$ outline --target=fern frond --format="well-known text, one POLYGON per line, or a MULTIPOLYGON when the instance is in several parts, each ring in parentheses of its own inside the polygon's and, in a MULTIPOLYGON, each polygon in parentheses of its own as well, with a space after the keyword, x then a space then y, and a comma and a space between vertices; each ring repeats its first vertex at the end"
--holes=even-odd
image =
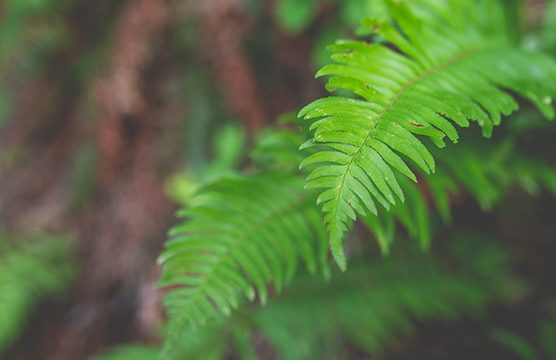
POLYGON ((319 197, 328 227, 330 248, 341 269, 347 267, 341 239, 357 216, 377 212, 377 203, 387 209, 406 198, 393 171, 399 172, 416 182, 412 168, 419 168, 427 174, 435 172, 435 160, 427 148, 416 136, 427 136, 437 147, 443 147, 445 138, 457 143, 459 136, 455 126, 466 127, 473 121, 478 123, 485 137, 490 137, 494 126, 499 125, 502 118, 519 108, 512 92, 532 101, 546 117, 554 118, 552 100, 556 95, 556 64, 549 58, 540 54, 527 52, 515 46, 504 30, 502 2, 442 2, 444 11, 437 12, 421 4, 418 12, 404 2, 385 1, 396 24, 367 19, 364 24, 396 47, 397 51, 386 45, 352 41, 341 41, 330 47, 337 64, 324 66, 316 76, 332 76, 327 83, 327 90, 346 89, 358 98, 335 96, 319 99, 302 109, 299 115, 313 122, 310 128, 314 130, 313 146, 322 146, 326 148, 304 160, 300 166, 314 168, 307 178, 306 187, 325 189, 319 197), (492 15, 486 22, 484 13, 492 15))
POLYGON ((283 296, 258 311, 255 315, 256 324, 279 351, 284 359, 291 360, 314 359, 325 354, 334 354, 333 358, 341 358, 342 342, 354 345, 370 355, 374 355, 401 338, 412 333, 414 326, 412 318, 424 321, 435 319, 453 320, 465 315, 478 315, 492 302, 507 300, 509 295, 521 289, 520 281, 508 274, 508 253, 488 241, 477 243, 467 237, 466 242, 439 257, 415 253, 386 257, 375 262, 357 263, 345 274, 335 274, 330 282, 324 284, 313 277, 301 278, 284 292, 283 296), (460 269, 456 271, 441 260, 455 255, 462 263, 460 269))
POLYGON ((20 244, 12 245, 12 235, 0 231, 0 352, 14 340, 24 325, 26 319, 38 301, 61 292, 66 289, 73 277, 75 265, 67 242, 59 238, 43 235, 35 235, 28 238, 17 239, 20 244))
POLYGON ((409 237, 417 239, 423 244, 429 245, 432 235, 431 229, 432 219, 429 208, 435 207, 445 224, 451 222, 451 195, 466 193, 476 200, 484 211, 490 211, 512 188, 520 188, 532 196, 537 194, 542 189, 546 189, 556 196, 556 169, 553 164, 541 160, 536 156, 529 155, 515 148, 515 139, 498 142, 467 142, 463 144, 431 152, 439 163, 439 168, 435 173, 425 177, 423 173, 419 174, 424 180, 421 184, 417 185, 401 175, 395 176, 408 200, 405 204, 397 203, 389 211, 379 210, 378 215, 368 214, 361 218, 375 236, 383 252, 387 254, 395 236, 395 221, 399 222, 408 231, 409 237), (429 193, 431 199, 426 198, 429 193))
POLYGON ((195 205, 181 213, 187 220, 172 229, 165 250, 161 256, 164 271, 160 285, 176 287, 164 299, 170 314, 170 339, 186 329, 194 328, 222 314, 229 314, 246 298, 252 301, 257 296, 263 304, 268 298, 267 285, 272 281, 277 292, 292 279, 298 265, 298 258, 302 258, 310 272, 315 272, 319 267, 326 268, 326 231, 322 224, 318 209, 314 205, 314 199, 303 190, 303 180, 298 178, 273 174, 250 177, 237 176, 222 178, 203 188, 194 200, 195 205))
POLYGON ((295 174, 299 164, 307 154, 298 150, 299 144, 304 141, 303 135, 289 131, 277 129, 273 129, 267 133, 263 134, 254 150, 252 151, 251 156, 258 169, 267 172, 278 172, 282 173, 295 174))
POLYGON ((356 347, 368 354, 376 354, 398 340, 413 333, 414 319, 425 321, 432 319, 454 320, 464 315, 478 315, 487 305, 497 302, 506 301, 523 290, 521 281, 508 271, 511 260, 508 253, 494 243, 474 236, 469 236, 459 241, 454 241, 450 247, 439 252, 420 253, 409 249, 398 248, 393 256, 378 258, 373 261, 359 261, 345 274, 334 271, 330 281, 323 282, 321 278, 300 273, 281 295, 270 300, 266 307, 253 306, 244 308, 227 319, 222 318, 205 327, 192 331, 181 332, 172 356, 161 358, 174 360, 191 359, 257 359, 252 339, 263 337, 267 339, 281 359, 291 360, 314 359, 326 354, 335 358, 341 358, 344 345, 350 343, 349 348, 356 347))

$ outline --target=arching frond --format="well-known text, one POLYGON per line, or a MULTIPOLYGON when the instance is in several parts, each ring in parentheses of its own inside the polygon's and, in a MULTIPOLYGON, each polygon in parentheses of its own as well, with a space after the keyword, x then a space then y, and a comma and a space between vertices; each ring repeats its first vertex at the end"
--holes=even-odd
POLYGON ((277 292, 292 279, 298 265, 298 258, 302 258, 310 272, 315 272, 319 267, 326 268, 326 232, 313 198, 303 191, 303 181, 298 178, 275 174, 252 177, 234 176, 220 179, 203 188, 194 200, 195 205, 180 213, 188 219, 173 228, 161 259, 164 270, 160 285, 174 287, 164 299, 170 313, 170 341, 178 332, 199 326, 219 315, 228 314, 246 298, 252 301, 257 297, 264 303, 268 297, 267 285, 272 281, 277 292))
POLYGON ((357 215, 377 212, 378 204, 387 209, 406 198, 394 173, 398 172, 416 181, 412 168, 418 168, 428 174, 435 171, 435 159, 417 136, 427 136, 437 147, 444 147, 445 138, 457 143, 459 136, 455 126, 465 127, 476 121, 482 128, 483 135, 489 137, 502 118, 518 108, 513 92, 533 102, 547 118, 554 118, 553 100, 556 96, 556 63, 544 55, 524 51, 515 45, 507 34, 502 1, 453 1, 435 2, 436 8, 424 6, 430 2, 397 2, 386 0, 395 23, 366 19, 363 24, 386 40, 390 44, 370 44, 358 41, 341 41, 330 47, 337 64, 325 66, 316 76, 331 76, 327 85, 327 90, 346 89, 358 98, 333 96, 317 100, 300 111, 300 116, 313 122, 314 138, 310 145, 326 147, 304 160, 300 166, 313 168, 307 179, 306 187, 325 189, 317 199, 326 215, 331 251, 342 270, 346 267, 341 238, 357 215))

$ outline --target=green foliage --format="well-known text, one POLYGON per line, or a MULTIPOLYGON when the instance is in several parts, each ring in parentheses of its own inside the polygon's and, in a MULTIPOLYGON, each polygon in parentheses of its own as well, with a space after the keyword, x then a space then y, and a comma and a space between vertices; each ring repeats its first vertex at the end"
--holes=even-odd
POLYGON ((339 16, 342 25, 352 28, 357 26, 363 14, 371 15, 383 19, 388 18, 388 14, 382 1, 370 0, 281 0, 276 4, 275 16, 282 29, 292 34, 298 34, 309 27, 316 17, 319 7, 323 5, 334 6, 338 8, 339 16))
POLYGON ((540 24, 534 24, 540 27, 536 29, 526 36, 527 45, 533 48, 542 50, 549 53, 554 53, 556 50, 556 1, 550 0, 544 4, 543 14, 542 12, 543 18, 540 24))
POLYGON ((0 351, 5 349, 16 337, 24 325, 27 316, 37 302, 43 299, 61 292, 68 286, 74 274, 74 266, 70 249, 65 240, 41 234, 34 235, 29 238, 15 239, 3 231, 0 235, 0 351))
MULTIPOLYGON (((339 358, 344 354, 348 343, 367 354, 376 354, 414 331, 414 320, 423 321, 430 319, 454 320, 463 315, 475 316, 480 314, 488 304, 506 300, 522 291, 521 281, 510 275, 508 268, 510 257, 501 248, 486 240, 467 236, 440 253, 422 253, 400 249, 392 256, 367 262, 359 261, 346 273, 335 271, 327 283, 307 274, 296 277, 291 285, 280 297, 271 300, 265 308, 245 308, 229 319, 222 319, 195 331, 181 330, 172 352, 161 358, 174 360, 191 359, 225 359, 236 353, 240 359, 254 359, 261 358, 253 341, 253 334, 262 334, 282 359, 290 360, 313 359, 326 354, 339 358)), ((111 357, 101 357, 97 360, 145 359, 154 359, 152 347, 127 346, 108 353, 111 357)))
POLYGON ((33 71, 40 66, 45 55, 60 46, 64 40, 60 22, 48 16, 63 9, 68 1, 62 0, 35 0, 31 1, 21 0, 7 0, 3 7, 2 16, 0 24, 0 73, 8 79, 14 77, 13 72, 20 72, 33 71))
MULTIPOLYGON (((279 0, 276 5, 274 13, 277 23, 288 35, 298 35, 310 28, 311 32, 318 31, 312 50, 312 64, 316 69, 330 63, 330 57, 325 47, 339 37, 346 36, 351 36, 355 27, 357 35, 367 36, 371 33, 362 26, 358 27, 362 14, 383 19, 389 19, 388 12, 382 1, 372 0, 279 0), (324 16, 317 21, 319 9, 333 8, 338 17, 330 17, 324 16), (326 21, 326 25, 322 26, 323 20, 326 21)), ((323 16, 326 12, 327 11, 322 11, 323 16)))
MULTIPOLYGON (((532 196, 537 195, 543 187, 556 195, 556 169, 551 163, 530 154, 517 146, 535 119, 527 112, 514 120, 521 120, 529 125, 511 130, 507 137, 499 141, 486 142, 470 133, 462 144, 441 149, 432 149, 431 153, 440 163, 439 169, 433 174, 428 175, 421 171, 416 172, 422 180, 418 185, 401 176, 396 176, 403 192, 409 200, 405 203, 398 203, 387 210, 378 208, 378 215, 370 213, 361 219, 375 237, 384 253, 388 253, 396 234, 396 223, 400 224, 407 232, 410 239, 417 239, 423 244, 430 244, 434 231, 434 225, 437 221, 437 212, 446 225, 452 222, 451 208, 454 195, 465 193, 471 195, 481 206, 483 210, 488 211, 501 201, 512 189, 519 187, 532 196)), ((265 171, 274 171, 292 173, 295 166, 304 156, 311 153, 310 148, 300 152, 297 147, 304 135, 282 130, 274 130, 264 135, 251 155, 257 166, 265 171)))
POLYGON ((396 176, 401 188, 408 199, 406 203, 399 203, 391 207, 390 211, 379 209, 377 214, 368 214, 363 217, 363 221, 375 236, 383 252, 387 253, 395 236, 395 221, 399 222, 408 232, 410 237, 417 239, 423 244, 430 244, 432 235, 433 213, 439 213, 445 223, 450 223, 452 219, 451 211, 453 194, 467 193, 472 195, 485 211, 491 210, 494 205, 501 201, 511 188, 518 186, 532 196, 538 194, 541 188, 546 188, 556 195, 556 169, 553 165, 517 149, 513 139, 506 139, 500 142, 467 142, 460 146, 452 146, 446 149, 431 152, 439 161, 440 165, 436 172, 425 177, 424 173, 419 173, 423 180, 419 186, 403 177, 396 176), (431 214, 428 210, 433 203, 436 211, 431 214))
POLYGON ((333 96, 315 101, 301 110, 300 116, 312 121, 311 129, 315 130, 314 139, 303 146, 318 146, 320 150, 303 161, 301 167, 311 168, 306 187, 324 189, 318 199, 325 214, 332 253, 342 270, 347 266, 341 239, 358 215, 377 214, 377 203, 388 209, 406 199, 394 170, 414 181, 418 178, 410 168, 417 168, 429 175, 435 171, 435 160, 427 148, 415 135, 426 136, 438 147, 445 147, 445 137, 456 143, 460 137, 452 123, 466 128, 472 120, 478 122, 484 136, 490 137, 494 126, 499 125, 502 117, 517 110, 518 104, 508 90, 532 101, 546 117, 554 118, 552 100, 556 95, 556 63, 546 56, 521 50, 508 34, 503 3, 498 1, 440 2, 386 2, 395 23, 367 19, 362 23, 396 47, 398 52, 385 45, 353 41, 341 41, 330 47, 334 54, 332 58, 339 64, 327 65, 316 76, 331 76, 326 87, 330 92, 341 88, 362 99, 338 96, 333 96))
POLYGON ((239 127, 229 126, 215 133, 212 151, 212 161, 204 166, 195 166, 195 168, 171 177, 166 183, 166 191, 173 200, 183 206, 189 206, 194 199, 195 193, 202 184, 226 175, 227 174, 233 174, 239 163, 242 159, 243 151, 243 145, 245 141, 245 134, 239 127))
POLYGON ((312 197, 304 193, 301 178, 273 174, 249 177, 235 176, 221 178, 202 188, 194 201, 195 205, 179 213, 188 220, 174 227, 170 233, 171 238, 166 244, 166 249, 160 259, 163 264, 164 272, 160 284, 164 286, 179 286, 168 294, 165 299, 171 317, 170 328, 173 333, 205 323, 219 313, 228 314, 240 305, 244 298, 254 300, 257 294, 263 304, 268 299, 267 284, 272 280, 278 293, 291 280, 296 271, 299 257, 303 258, 310 272, 315 272, 319 267, 326 268, 326 235, 312 197))
POLYGON ((245 337, 250 335, 248 326, 236 317, 231 321, 222 322, 218 321, 206 327, 196 329, 194 332, 188 331, 180 333, 179 342, 172 347, 170 351, 163 352, 159 346, 155 346, 138 344, 127 344, 115 346, 108 349, 91 360, 155 360, 161 358, 165 360, 185 360, 194 359, 213 360, 226 359, 230 353, 235 352, 242 356, 237 357, 246 360, 256 359, 253 355, 254 350, 252 344, 246 343, 245 337))
POLYGON ((156 360, 161 350, 157 347, 152 346, 134 345, 124 345, 122 346, 117 346, 110 349, 103 354, 92 358, 92 360, 156 360))
POLYGON ((219 131, 214 138, 213 151, 213 159, 208 167, 203 172, 203 177, 210 179, 217 177, 230 171, 237 167, 243 156, 245 140, 245 134, 242 128, 235 126, 228 126, 219 131))
POLYGON ((395 256, 369 262, 359 262, 344 274, 336 274, 328 284, 313 277, 300 278, 280 299, 256 313, 256 322, 285 359, 310 359, 329 354, 341 354, 346 342, 354 345, 368 354, 375 354, 402 337, 413 332, 413 319, 424 321, 432 318, 449 320, 465 314, 477 316, 489 302, 503 299, 520 288, 519 282, 507 274, 508 256, 500 248, 491 244, 479 244, 471 237, 467 237, 453 249, 437 257, 427 254, 397 252, 395 256), (451 258, 463 263, 458 270, 449 270, 444 261, 451 258))
POLYGON ((76 150, 73 156, 71 168, 71 183, 70 187, 71 191, 71 201, 74 208, 78 208, 86 204, 93 194, 94 182, 94 172, 97 159, 94 147, 89 143, 84 143, 76 150))
MULTIPOLYGON (((249 333, 261 331, 285 359, 315 358, 320 350, 341 353, 344 339, 369 353, 375 353, 401 334, 412 332, 411 318, 451 318, 463 313, 476 313, 488 302, 508 297, 516 282, 505 273, 505 253, 486 244, 457 252, 457 270, 430 255, 401 256, 398 252, 381 261, 359 262, 347 274, 335 274, 326 285, 320 278, 295 276, 300 258, 312 274, 320 268, 328 275, 326 242, 329 238, 332 253, 343 271, 347 267, 341 238, 358 216, 375 236, 383 252, 390 252, 398 223, 426 249, 430 245, 435 219, 428 210, 435 206, 443 221, 450 222, 453 194, 470 193, 486 211, 498 203, 509 188, 518 186, 534 196, 542 186, 556 193, 556 171, 553 166, 518 149, 519 137, 509 137, 493 143, 474 141, 440 150, 425 145, 416 136, 424 136, 443 149, 445 137, 456 143, 460 137, 452 122, 465 128, 475 120, 488 138, 503 117, 518 109, 514 93, 531 101, 550 119, 555 114, 551 103, 556 91, 556 75, 556 64, 544 55, 524 51, 514 43, 517 37, 506 31, 512 14, 500 2, 460 1, 386 2, 390 13, 383 21, 365 20, 368 30, 383 38, 372 44, 344 40, 331 47, 336 65, 325 66, 318 75, 331 75, 327 87, 331 91, 342 90, 350 96, 334 96, 319 100, 301 110, 302 134, 274 130, 261 137, 243 176, 219 171, 193 197, 191 193, 198 185, 175 187, 177 196, 186 198, 183 222, 172 229, 161 260, 164 270, 160 285, 171 288, 164 300, 170 314, 163 358, 224 358, 237 351, 245 358, 257 358, 249 333), (308 173, 307 188, 326 188, 318 197, 309 190, 304 190, 298 165, 308 173), (246 301, 257 298, 270 306, 255 311, 246 301), (323 205, 328 237, 317 204, 323 205), (314 138, 297 147, 314 130, 314 138), (292 286, 280 293, 293 280, 292 286)), ((242 142, 231 136, 230 145, 242 142)))
POLYGON ((534 348, 525 340, 519 336, 511 332, 501 329, 495 329, 492 334, 494 340, 504 345, 512 350, 520 359, 527 360, 535 360, 539 359, 534 348))
POLYGON ((539 339, 542 347, 547 355, 552 359, 556 358, 556 302, 551 304, 549 315, 547 319, 542 321, 540 325, 539 339))
POLYGON ((13 87, 18 79, 30 73, 34 73, 42 69, 45 59, 65 42, 63 26, 57 17, 48 17, 53 13, 63 10, 67 1, 63 0, 6 0, 1 4, 0 19, 0 127, 12 110, 12 93, 13 87))
POLYGON ((548 307, 548 316, 543 316, 537 325, 537 329, 534 333, 521 334, 501 328, 496 328, 492 331, 491 335, 494 340, 511 350, 522 359, 528 360, 545 359, 552 359, 556 358, 556 303, 551 303, 548 307), (534 339, 532 343, 531 339, 532 334, 534 339))
MULTIPOLYGON (((372 357, 414 330, 415 322, 480 314, 488 304, 521 296, 520 282, 507 273, 508 254, 485 239, 479 243, 464 238, 461 248, 418 253, 410 242, 393 242, 401 226, 426 249, 432 241, 437 212, 444 222, 450 222, 453 197, 468 193, 487 211, 502 201, 509 188, 517 186, 534 196, 544 187, 556 193, 556 167, 519 149, 519 137, 488 143, 474 141, 435 150, 427 141, 443 148, 446 137, 455 143, 460 136, 453 123, 464 128, 476 121, 487 138, 504 117, 517 109, 516 95, 531 100, 547 118, 555 116, 552 102, 556 92, 556 65, 549 57, 520 49, 513 15, 518 1, 472 0, 279 0, 276 7, 279 24, 293 36, 309 28, 317 33, 316 46, 341 33, 363 13, 381 20, 365 20, 357 33, 374 42, 341 41, 332 46, 334 65, 326 65, 317 76, 331 76, 326 89, 338 95, 316 101, 300 112, 307 134, 273 130, 264 135, 249 160, 244 159, 245 134, 232 127, 213 135, 225 114, 213 105, 214 92, 197 63, 186 72, 189 121, 183 133, 189 169, 168 182, 169 193, 185 207, 160 259, 164 270, 160 285, 168 288, 165 303, 169 311, 168 334, 162 357, 168 360, 196 359, 263 358, 271 352, 285 359, 312 359, 321 356, 347 357, 354 347, 372 357), (348 252, 354 261, 348 273, 328 269, 327 241, 342 271, 346 266, 342 238, 358 217, 366 227, 354 231, 348 252), (369 230, 388 257, 380 258, 366 247, 369 230), (315 21, 323 3, 341 15, 315 21), (308 173, 308 188, 326 188, 320 195, 302 187, 308 173), (312 129, 315 137, 300 147, 312 129), (323 206, 327 232, 317 202, 323 206), (212 154, 206 147, 214 139, 212 154), (243 176, 234 171, 243 165, 243 176), (252 303, 258 298, 265 308, 252 303)), ((0 233, 0 351, 11 344, 36 302, 65 289, 74 270, 68 245, 54 238, 8 241, 0 233)), ((0 12, 0 122, 10 112, 12 78, 18 81, 42 68, 51 52, 67 41, 65 26, 75 21, 61 21, 67 4, 81 4, 64 0, 6 0, 0 12)), ((88 27, 53 59, 68 60, 62 88, 78 89, 77 83, 100 74, 89 70, 104 58, 111 30, 99 41, 88 27), (100 42, 74 59, 81 39, 100 42)), ((544 349, 538 350, 523 337, 501 328, 492 336, 525 358, 556 357, 555 316, 539 324, 538 341, 544 349)), ((76 150, 69 180, 74 206, 87 202, 94 177, 95 151, 87 143, 76 150)), ((114 348, 95 360, 158 359, 159 347, 131 345, 114 348)), ((200 32, 181 25, 182 58, 196 62, 190 54, 201 41, 200 32)), ((173 79, 177 65, 166 56, 144 68, 149 80, 161 64, 173 79)), ((548 22, 540 45, 528 43, 532 49, 554 50, 554 26, 548 22)), ((173 31, 166 31, 169 40, 174 40, 173 31)), ((262 9, 256 0, 250 7, 262 9)), ((550 10, 546 18, 556 17, 550 10)))
MULTIPOLYGON (((168 256, 181 256, 189 260, 170 263, 165 268, 165 277, 170 276, 172 284, 186 284, 185 293, 203 295, 197 300, 205 302, 205 313, 196 314, 198 305, 191 307, 187 295, 170 292, 169 299, 176 295, 176 301, 170 300, 167 304, 171 312, 171 333, 175 334, 227 313, 240 303, 241 284, 251 286, 256 279, 237 268, 231 267, 240 279, 217 279, 214 287, 223 291, 215 296, 223 296, 219 303, 212 300, 212 295, 202 289, 204 281, 212 282, 210 272, 212 261, 203 258, 216 256, 210 248, 220 246, 214 242, 215 229, 225 228, 227 233, 215 233, 219 236, 230 235, 229 243, 246 261, 254 263, 268 275, 259 285, 258 291, 266 294, 265 285, 273 280, 279 291, 284 281, 280 271, 276 272, 264 251, 264 246, 274 248, 290 244, 291 254, 278 260, 280 268, 297 255, 318 257, 324 265, 324 250, 326 237, 321 227, 318 246, 311 245, 303 253, 301 248, 291 248, 291 237, 303 239, 295 236, 295 225, 289 228, 277 238, 275 229, 282 227, 281 220, 274 216, 272 207, 261 210, 269 204, 278 207, 282 205, 276 198, 287 199, 286 194, 290 194, 290 205, 302 197, 302 208, 313 217, 315 229, 319 224, 318 210, 311 196, 302 191, 298 178, 292 175, 297 163, 304 155, 296 149, 303 135, 280 130, 269 132, 261 138, 252 155, 255 165, 265 173, 251 177, 227 177, 221 178, 188 201, 192 208, 192 220, 175 228, 192 229, 188 235, 199 242, 195 247, 174 249, 169 241, 168 256), (264 226, 273 228, 267 237, 261 237, 257 243, 257 252, 246 250, 243 244, 245 231, 251 231, 254 237, 260 231, 267 235, 264 229, 254 229, 248 226, 257 226, 266 220, 264 226), (197 266, 204 267, 209 273, 194 273, 197 266), (194 276, 199 283, 191 283, 187 276, 194 276), (244 230, 233 231, 238 225, 244 223, 244 230), (268 268, 264 269, 260 256, 268 268), (184 318, 192 324, 183 324, 184 318), (265 184, 261 191, 255 191, 265 184)), ((451 218, 450 211, 452 194, 467 192, 475 196, 478 202, 490 206, 498 202, 509 187, 522 184, 523 188, 534 193, 543 185, 556 193, 556 171, 552 166, 515 149, 511 140, 498 143, 471 143, 438 151, 438 157, 445 167, 425 179, 427 192, 402 177, 397 178, 409 202, 394 206, 389 212, 381 211, 378 217, 370 213, 362 219, 377 239, 384 252, 388 252, 396 233, 396 221, 406 228, 410 237, 429 243, 433 232, 431 228, 435 220, 433 214, 429 215, 427 193, 431 194, 438 210, 447 223, 451 218), (456 157, 461 165, 452 171, 450 162, 456 157)), ((230 254, 230 247, 221 247, 221 254, 230 254)), ((227 258, 229 263, 234 263, 234 259, 227 258)), ((304 224, 302 219, 296 224, 304 224)), ((278 252, 279 257, 285 255, 278 252)))
POLYGON ((250 155, 257 167, 264 172, 273 172, 280 173, 295 174, 297 169, 297 165, 304 157, 304 153, 297 150, 304 137, 301 134, 279 129, 275 129, 264 134, 261 137, 257 145, 250 155))
POLYGON ((276 17, 283 29, 292 34, 297 34, 307 27, 316 14, 316 10, 320 0, 305 0, 301 1, 295 0, 282 0, 278 2, 276 10, 276 17))

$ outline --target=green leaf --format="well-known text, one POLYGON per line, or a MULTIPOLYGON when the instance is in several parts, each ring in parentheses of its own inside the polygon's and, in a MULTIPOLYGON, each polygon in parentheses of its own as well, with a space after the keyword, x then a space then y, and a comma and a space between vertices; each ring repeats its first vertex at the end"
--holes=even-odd
POLYGON ((280 0, 277 4, 275 12, 276 20, 277 18, 279 24, 283 29, 292 34, 297 34, 304 30, 311 22, 314 18, 316 14, 319 1, 317 0, 306 0, 302 1, 294 0, 280 0))

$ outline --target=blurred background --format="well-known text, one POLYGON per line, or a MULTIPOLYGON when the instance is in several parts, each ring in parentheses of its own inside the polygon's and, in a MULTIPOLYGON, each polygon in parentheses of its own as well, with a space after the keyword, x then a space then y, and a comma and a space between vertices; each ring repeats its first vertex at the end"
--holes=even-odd
MULTIPOLYGON (((322 81, 313 79, 317 68, 330 61, 325 47, 338 38, 355 38, 360 18, 383 11, 371 0, 0 0, 0 359, 77 360, 100 356, 111 346, 125 344, 161 344, 160 329, 165 317, 161 302, 162 292, 155 287, 161 271, 156 262, 177 210, 203 180, 228 169, 246 167, 246 154, 267 130, 314 99, 325 95, 322 81)), ((556 204, 554 176, 541 181, 516 164, 510 166, 517 184, 495 182, 496 174, 486 174, 491 193, 474 193, 476 183, 462 176, 461 186, 453 193, 451 226, 435 225, 429 268, 404 260, 407 271, 397 272, 395 262, 359 271, 377 277, 376 290, 360 294, 362 304, 373 304, 378 314, 396 313, 401 306, 387 285, 397 281, 417 300, 444 296, 442 291, 458 280, 464 294, 474 293, 470 314, 447 310, 435 317, 414 302, 406 307, 407 318, 367 318, 367 325, 330 323, 319 341, 342 344, 322 355, 299 339, 316 331, 296 322, 285 300, 257 313, 243 316, 255 323, 248 334, 233 331, 234 344, 224 350, 224 358, 313 359, 543 359, 556 358, 556 204), (471 233, 479 246, 454 250, 443 241, 471 233), (380 346, 357 341, 357 331, 376 332, 380 346), (443 280, 442 275, 469 261, 477 272, 465 271, 443 280), (249 337, 254 349, 247 355, 237 343, 238 334, 249 337), (390 322, 404 330, 389 332, 390 322)), ((542 161, 543 175, 556 172, 555 127, 525 105, 495 133, 492 149, 502 149, 501 141, 509 136, 520 146, 500 156, 511 162, 515 153, 542 161)), ((520 28, 526 46, 556 55, 556 6, 554 1, 523 0, 520 28)), ((131 349, 112 352, 113 358, 154 359, 152 350, 138 345, 131 349)), ((333 281, 327 287, 301 279, 298 289, 314 288, 314 294, 334 294, 333 286, 350 286, 348 280, 333 281)), ((229 337, 218 331, 207 339, 223 347, 229 337)), ((304 299, 294 285, 289 297, 304 299)), ((501 165, 500 157, 494 157, 488 169, 501 165)), ((380 251, 369 249, 381 265, 380 251)), ((452 309, 453 300, 446 300, 445 309, 452 309)))

